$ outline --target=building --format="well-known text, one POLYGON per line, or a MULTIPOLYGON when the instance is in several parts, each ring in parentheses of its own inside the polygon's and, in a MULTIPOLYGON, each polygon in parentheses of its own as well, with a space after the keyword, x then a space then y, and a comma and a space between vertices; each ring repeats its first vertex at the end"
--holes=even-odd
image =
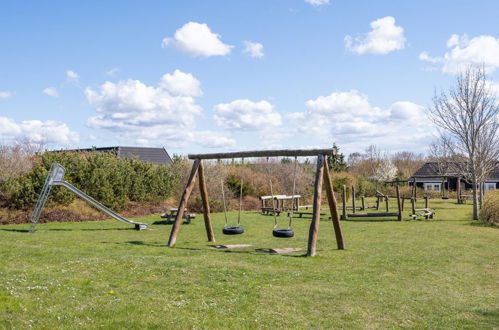
MULTIPOLYGON (((422 167, 417 170, 409 180, 409 185, 412 186, 416 183, 416 186, 422 188, 426 191, 432 191, 439 192, 443 189, 448 190, 457 190, 459 177, 461 179, 461 188, 466 190, 472 188, 471 184, 467 183, 462 179, 464 175, 461 170, 459 163, 448 163, 444 167, 442 163, 436 162, 427 162, 422 167)), ((484 185, 485 191, 494 190, 499 189, 499 162, 490 177, 485 181, 484 185)))
POLYGON ((125 158, 129 159, 136 158, 144 162, 149 162, 155 164, 160 164, 167 165, 172 163, 172 160, 165 148, 139 147, 115 146, 111 147, 96 147, 79 149, 65 150, 60 151, 66 151, 83 152, 87 151, 110 152, 115 152, 118 158, 125 158))

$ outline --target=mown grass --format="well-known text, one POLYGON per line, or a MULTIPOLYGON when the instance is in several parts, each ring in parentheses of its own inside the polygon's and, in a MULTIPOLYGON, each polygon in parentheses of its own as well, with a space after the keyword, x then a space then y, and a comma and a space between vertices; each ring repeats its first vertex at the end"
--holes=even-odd
MULTIPOLYGON (((469 222, 471 205, 456 205, 451 201, 434 200, 436 219, 429 221, 342 222, 347 250, 337 251, 331 223, 324 219, 321 223, 317 258, 302 258, 304 251, 287 255, 269 255, 264 249, 280 247, 306 247, 309 219, 294 219, 295 237, 291 239, 278 239, 271 236, 273 218, 246 211, 243 218, 246 234, 238 236, 222 236, 223 214, 213 214, 218 243, 253 243, 251 248, 229 251, 212 249, 207 241, 201 216, 189 225, 183 225, 175 249, 165 247, 171 225, 152 224, 160 219, 157 215, 144 219, 151 225, 150 230, 137 232, 116 221, 41 224, 36 234, 27 233, 28 225, 0 226, 0 328, 126 328, 398 328, 403 327, 426 328, 493 328, 499 326, 499 231, 495 228, 473 225, 469 222)), ((286 220, 282 215, 279 220, 284 225, 286 220)))

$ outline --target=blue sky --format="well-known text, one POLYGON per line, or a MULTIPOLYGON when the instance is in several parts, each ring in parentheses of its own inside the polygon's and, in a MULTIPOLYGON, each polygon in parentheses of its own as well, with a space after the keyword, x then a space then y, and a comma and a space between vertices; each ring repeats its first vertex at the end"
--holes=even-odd
POLYGON ((346 153, 364 150, 370 143, 390 152, 402 150, 424 152, 436 132, 424 115, 435 90, 448 88, 459 70, 469 64, 485 63, 493 88, 499 91, 499 1, 351 1, 329 0, 201 1, 1 1, 0 5, 0 144, 27 139, 54 148, 124 145, 163 146, 174 153, 209 152, 224 150, 310 147, 324 147, 336 142, 346 153))

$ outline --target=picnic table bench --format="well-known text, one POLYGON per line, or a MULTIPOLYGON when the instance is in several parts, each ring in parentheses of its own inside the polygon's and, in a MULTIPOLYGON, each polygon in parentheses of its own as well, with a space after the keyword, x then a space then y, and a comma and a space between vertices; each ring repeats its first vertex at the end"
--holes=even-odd
MULTIPOLYGON (((167 221, 171 221, 176 218, 177 215, 179 210, 178 208, 170 208, 168 213, 165 213, 161 215, 161 218, 165 218, 167 221)), ((188 211, 186 207, 184 210, 183 220, 184 218, 188 224, 192 221, 191 220, 196 218, 196 214, 194 213, 188 213, 188 211)))

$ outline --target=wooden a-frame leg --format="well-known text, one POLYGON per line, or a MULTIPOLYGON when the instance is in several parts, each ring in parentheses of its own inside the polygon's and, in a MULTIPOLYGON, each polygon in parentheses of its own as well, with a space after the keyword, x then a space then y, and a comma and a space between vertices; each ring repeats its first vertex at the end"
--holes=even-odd
POLYGON ((204 167, 202 162, 200 162, 198 172, 199 180, 200 196, 201 194, 203 204, 204 220, 208 241, 215 242, 215 238, 212 226, 211 219, 209 201, 206 183, 204 167))
POLYGON ((327 159, 325 159, 324 164, 324 183, 326 187, 326 190, 333 226, 335 233, 338 249, 344 249, 344 244, 342 232, 340 222, 340 218, 339 213, 337 207, 337 202, 332 185, 330 174, 328 166, 327 159))
POLYGON ((309 232, 308 247, 307 252, 307 256, 315 256, 316 252, 316 247, 319 227, 320 221, 320 212, 322 191, 322 187, 324 166, 324 155, 319 155, 317 161, 317 168, 316 172, 314 188, 313 209, 313 214, 309 232))
POLYGON ((402 206, 400 193, 400 189, 398 185, 397 184, 396 189, 397 204, 398 212, 398 221, 402 221, 402 206))
POLYGON ((201 161, 200 159, 196 159, 193 164, 193 166, 185 189, 180 200, 177 214, 169 237, 168 246, 171 247, 175 244, 182 220, 184 214, 184 210, 187 205, 190 196, 194 187, 196 175, 198 171, 201 161))

